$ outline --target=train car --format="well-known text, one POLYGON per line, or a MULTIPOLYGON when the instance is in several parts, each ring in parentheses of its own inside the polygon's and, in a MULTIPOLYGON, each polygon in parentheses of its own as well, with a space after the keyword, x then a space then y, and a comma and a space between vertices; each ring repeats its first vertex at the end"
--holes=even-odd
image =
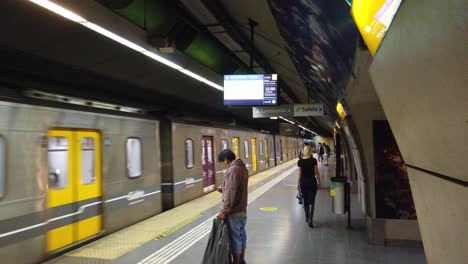
POLYGON ((17 263, 32 263, 41 260, 43 256, 57 252, 76 244, 130 225, 162 211, 161 201, 159 155, 159 130, 157 121, 36 106, 4 102, 0 102, 0 258, 8 260, 13 260, 17 263))
POLYGON ((224 165, 217 162, 217 155, 222 149, 229 148, 246 163, 250 175, 263 171, 295 157, 295 138, 261 133, 257 131, 195 125, 163 119, 155 120, 148 116, 133 117, 117 112, 99 113, 87 108, 83 111, 16 103, 0 102, 0 258, 9 260, 14 259, 18 263, 33 263, 92 239, 118 230, 213 191, 224 182, 224 165))
POLYGON ((227 148, 232 149, 236 156, 245 162, 250 175, 260 172, 274 166, 272 156, 273 152, 271 146, 271 142, 273 142, 273 135, 265 134, 252 131, 209 127, 189 124, 177 123, 168 123, 168 131, 160 133, 166 135, 171 134, 172 145, 171 149, 162 153, 163 157, 168 156, 172 157, 170 164, 172 168, 163 171, 163 176, 164 208, 171 208, 192 200, 204 194, 215 190, 215 188, 223 183, 224 177, 224 169, 223 164, 217 162, 217 156, 220 151, 227 148))

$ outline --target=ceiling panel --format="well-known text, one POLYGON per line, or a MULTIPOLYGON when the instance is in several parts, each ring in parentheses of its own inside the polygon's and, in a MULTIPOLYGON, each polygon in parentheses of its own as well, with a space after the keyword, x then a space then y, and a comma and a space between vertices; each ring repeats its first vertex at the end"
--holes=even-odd
POLYGON ((303 82, 289 56, 283 43, 283 39, 276 25, 276 21, 272 15, 270 9, 266 0, 251 1, 247 0, 240 0, 234 1, 224 0, 222 2, 223 6, 232 17, 236 23, 238 28, 250 39, 250 31, 248 23, 249 18, 254 20, 259 24, 255 29, 256 34, 254 40, 257 52, 260 52, 267 60, 279 76, 291 89, 298 99, 302 102, 307 102, 307 94, 303 82))
POLYGON ((0 45, 6 46, 26 51, 34 51, 52 45, 56 42, 73 36, 75 29, 80 26, 48 11, 28 1, 6 0, 1 0, 0 5, 1 16, 0 31, 3 37, 0 37, 0 45))
MULTIPOLYGON (((59 65, 69 65, 79 71, 95 73, 103 79, 110 78, 120 83, 122 87, 141 87, 141 90, 129 90, 128 94, 152 90, 158 93, 169 95, 199 104, 211 106, 215 109, 224 109, 222 101, 222 93, 200 82, 111 40, 84 27, 64 19, 27 1, 6 0, 0 2, 1 18, 0 29, 8 38, 0 38, 0 49, 11 54, 10 60, 15 61, 15 57, 38 56, 47 60, 37 60, 42 66, 35 65, 34 75, 49 79, 54 71, 57 76, 54 80, 61 81, 65 75, 69 83, 73 82, 72 72, 63 73, 59 65), (54 66, 48 62, 59 63, 54 66), (18 54, 14 55, 16 49, 18 54)), ((184 57, 182 62, 201 75, 213 79, 211 75, 206 75, 205 68, 184 57)), ((83 86, 87 84, 92 85, 94 78, 90 77, 74 81, 83 86)), ((28 72, 29 67, 16 63, 9 68, 28 72)), ((108 92, 113 87, 101 87, 108 92)), ((116 16, 110 10, 108 16, 116 16)))
POLYGON ((346 85, 351 73, 358 34, 348 8, 342 0, 293 1, 267 0, 285 43, 288 53, 307 88, 311 90, 311 95, 316 101, 323 102, 330 121, 338 117, 334 108, 338 100, 342 98, 346 85))
POLYGON ((83 26, 74 30, 73 34, 41 48, 35 51, 34 53, 41 56, 51 58, 61 63, 87 68, 108 61, 114 61, 118 58, 121 57, 125 58, 130 54, 141 56, 141 54, 127 48, 122 45, 111 40, 106 37, 96 34, 83 26))
POLYGON ((213 35, 228 48, 232 51, 238 51, 243 49, 234 41, 232 39, 227 33, 214 33, 213 35))
POLYGON ((150 74, 155 75, 162 80, 169 77, 170 75, 174 75, 176 72, 175 70, 164 65, 149 58, 148 59, 140 54, 136 53, 128 53, 124 56, 116 57, 95 65, 92 67, 90 69, 98 73, 113 77, 113 78, 123 80, 134 81, 143 76, 150 74))

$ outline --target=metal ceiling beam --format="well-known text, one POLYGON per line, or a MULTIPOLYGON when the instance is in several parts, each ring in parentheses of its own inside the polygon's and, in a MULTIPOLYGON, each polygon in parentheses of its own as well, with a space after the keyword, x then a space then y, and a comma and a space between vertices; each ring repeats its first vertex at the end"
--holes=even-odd
MULTIPOLYGON (((215 17, 226 30, 230 37, 234 39, 244 50, 253 55, 254 60, 258 62, 267 72, 273 72, 273 68, 267 60, 260 52, 256 52, 252 49, 250 41, 243 33, 240 29, 235 26, 236 24, 234 20, 230 15, 224 8, 217 0, 201 0, 202 2, 215 17)), ((281 87, 286 94, 293 102, 291 103, 300 102, 296 96, 286 84, 281 87)))
MULTIPOLYGON (((240 28, 238 24, 217 0, 179 0, 180 5, 184 7, 197 18, 200 20, 201 24, 208 28, 215 25, 218 30, 222 28, 223 38, 216 32, 209 30, 219 40, 234 56, 238 56, 248 68, 249 59, 252 68, 253 60, 262 67, 253 67, 256 73, 258 68, 262 68, 267 72, 274 72, 273 67, 267 59, 260 53, 256 49, 248 35, 240 28), (239 56, 239 52, 245 54, 244 57, 239 56), (251 58, 247 57, 250 52, 251 58)), ((292 104, 301 102, 291 88, 283 81, 279 79, 279 85, 280 89, 278 97, 280 103, 292 104)), ((317 120, 312 117, 304 117, 304 124, 312 124, 311 127, 320 134, 329 133, 320 124, 317 120)))
MULTIPOLYGON (((253 55, 253 59, 259 63, 267 72, 273 72, 274 70, 272 66, 264 56, 259 51, 255 51, 255 48, 252 48, 251 42, 241 29, 236 26, 237 23, 217 0, 200 0, 205 6, 225 29, 230 37, 240 45, 242 49, 253 55)), ((301 103, 301 102, 296 95, 292 90, 284 81, 280 81, 279 85, 283 91, 286 95, 292 102, 283 96, 283 100, 287 103, 301 103)), ((323 134, 328 134, 331 132, 322 127, 313 117, 306 117, 308 123, 312 123, 318 133, 323 134)))

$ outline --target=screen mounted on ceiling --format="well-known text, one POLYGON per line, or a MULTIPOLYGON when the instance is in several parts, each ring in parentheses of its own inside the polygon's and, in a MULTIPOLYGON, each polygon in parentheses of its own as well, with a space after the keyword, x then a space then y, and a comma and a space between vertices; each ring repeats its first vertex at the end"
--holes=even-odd
POLYGON ((231 106, 260 106, 277 105, 277 96, 278 92, 277 88, 277 74, 257 74, 253 75, 224 75, 224 105, 231 106))

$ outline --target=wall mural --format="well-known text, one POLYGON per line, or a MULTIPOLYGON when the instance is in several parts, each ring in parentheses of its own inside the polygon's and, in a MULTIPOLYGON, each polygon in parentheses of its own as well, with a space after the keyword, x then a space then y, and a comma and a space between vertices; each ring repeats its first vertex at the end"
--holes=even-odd
POLYGON ((324 104, 332 126, 337 117, 335 109, 338 99, 343 97, 347 82, 350 76, 357 42, 358 32, 350 14, 350 9, 343 0, 267 0, 278 27, 289 55, 304 83, 310 92, 311 98, 324 104))
POLYGON ((389 121, 373 121, 373 127, 374 149, 374 163, 376 211, 377 218, 396 219, 409 219, 413 220, 417 219, 416 212, 413 200, 408 177, 405 163, 402 157, 399 149, 388 122, 389 121))

